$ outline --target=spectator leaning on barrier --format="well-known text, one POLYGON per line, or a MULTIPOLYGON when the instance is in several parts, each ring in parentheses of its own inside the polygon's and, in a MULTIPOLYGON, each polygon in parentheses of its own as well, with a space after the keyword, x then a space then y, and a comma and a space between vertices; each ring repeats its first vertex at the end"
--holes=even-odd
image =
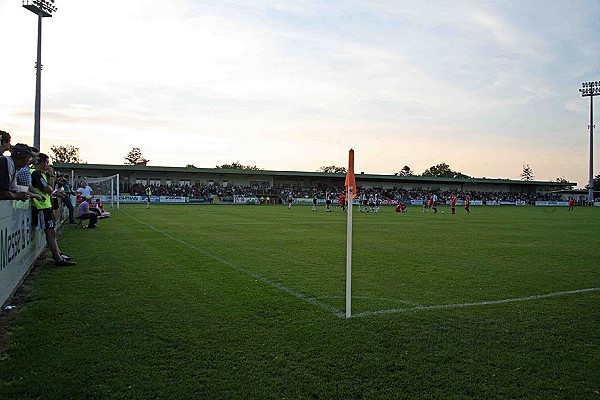
POLYGON ((29 163, 21 168, 17 170, 17 179, 18 185, 25 186, 31 186, 32 178, 31 180, 31 175, 38 160, 38 155, 39 151, 34 147, 30 147, 32 155, 29 163))
MULTIPOLYGON (((30 147, 32 155, 28 164, 17 170, 16 177, 17 175, 17 185, 27 187, 31 197, 41 199, 35 192, 33 186, 30 184, 32 183, 31 174, 34 170, 34 167, 37 162, 39 153, 38 149, 34 147, 30 147)), ((34 214, 35 217, 38 214, 34 214)))
POLYGON ((52 171, 49 164, 49 158, 46 154, 40 153, 38 158, 38 162, 35 167, 35 171, 32 174, 32 184, 37 194, 41 196, 43 200, 32 200, 41 217, 41 222, 45 233, 47 245, 51 252, 56 265, 61 266, 66 266, 75 265, 76 263, 71 261, 71 257, 65 254, 61 253, 57 243, 55 228, 54 214, 51 202, 51 197, 54 191, 53 188, 52 176, 48 176, 48 171, 52 171))
POLYGON ((11 149, 11 136, 8 132, 0 130, 0 156, 2 156, 6 151, 11 149))
POLYGON ((19 143, 11 147, 11 156, 9 157, 0 156, 0 199, 9 200, 27 200, 33 197, 38 197, 38 196, 25 190, 19 190, 16 177, 16 171, 29 163, 32 153, 30 148, 28 145, 19 143))

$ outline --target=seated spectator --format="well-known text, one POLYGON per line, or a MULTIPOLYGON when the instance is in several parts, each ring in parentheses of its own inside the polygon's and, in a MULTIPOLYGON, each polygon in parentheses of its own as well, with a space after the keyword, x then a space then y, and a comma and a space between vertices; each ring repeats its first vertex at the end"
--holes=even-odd
POLYGON ((110 217, 111 213, 109 212, 104 211, 102 203, 100 199, 101 198, 97 198, 95 202, 91 203, 90 204, 90 210, 98 215, 98 218, 103 218, 110 217))
POLYGON ((78 205, 78 218, 83 220, 88 218, 89 220, 88 228, 96 228, 97 221, 98 217, 96 213, 92 212, 89 205, 89 198, 84 198, 82 202, 78 205))

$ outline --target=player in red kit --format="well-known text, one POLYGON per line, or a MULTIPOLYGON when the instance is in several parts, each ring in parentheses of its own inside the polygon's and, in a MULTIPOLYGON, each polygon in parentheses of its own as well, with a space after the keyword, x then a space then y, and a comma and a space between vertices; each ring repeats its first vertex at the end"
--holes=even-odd
POLYGON ((451 197, 451 214, 455 214, 456 208, 456 197, 454 193, 453 193, 451 197))
POLYGON ((469 215, 470 213, 470 196, 467 194, 465 197, 465 209, 469 215))
POLYGON ((344 212, 345 210, 346 212, 345 205, 345 197, 343 193, 341 193, 338 198, 338 206, 340 206, 344 212))

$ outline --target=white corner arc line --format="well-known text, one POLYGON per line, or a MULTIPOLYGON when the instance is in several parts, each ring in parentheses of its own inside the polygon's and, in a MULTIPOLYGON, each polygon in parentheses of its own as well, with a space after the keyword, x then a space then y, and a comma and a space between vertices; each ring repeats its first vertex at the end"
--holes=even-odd
POLYGON ((170 239, 190 248, 212 259, 233 269, 243 273, 270 286, 285 292, 295 297, 329 311, 340 318, 345 318, 345 313, 330 305, 320 302, 317 298, 305 295, 281 284, 270 280, 256 273, 246 269, 212 254, 185 241, 177 238, 155 227, 132 216, 126 212, 122 211, 125 215, 143 225, 170 239))

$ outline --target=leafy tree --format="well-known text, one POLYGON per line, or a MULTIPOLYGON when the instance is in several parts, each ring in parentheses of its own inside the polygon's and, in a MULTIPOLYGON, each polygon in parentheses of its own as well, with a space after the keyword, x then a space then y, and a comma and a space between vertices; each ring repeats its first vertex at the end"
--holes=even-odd
POLYGON ((252 170, 257 171, 262 169, 257 166, 243 165, 238 162, 240 161, 237 161, 230 164, 224 164, 220 166, 217 166, 214 168, 219 169, 231 169, 248 170, 252 170))
POLYGON ((470 178, 469 176, 461 173, 462 172, 453 171, 448 164, 442 163, 431 167, 427 169, 423 172, 422 176, 429 177, 459 178, 466 179, 470 178))
POLYGON ((127 160, 127 164, 134 165, 143 164, 145 165, 150 160, 145 159, 140 149, 141 148, 132 148, 128 154, 126 155, 125 160, 127 160))
POLYGON ((405 166, 398 172, 394 174, 397 176, 414 176, 414 173, 409 166, 405 166))
POLYGON ((192 164, 188 164, 184 167, 187 168, 198 168, 192 164))
POLYGON ((322 166, 317 170, 318 172, 331 173, 346 173, 347 171, 348 170, 344 167, 338 167, 333 165, 331 166, 322 166))
POLYGON ((531 168, 528 163, 527 165, 523 165, 523 170, 521 174, 521 180, 526 181, 533 181, 534 179, 534 174, 532 168, 531 168))
POLYGON ((71 145, 61 146, 57 146, 55 145, 51 147, 52 157, 55 163, 74 163, 78 164, 80 163, 84 163, 79 157, 79 148, 75 147, 71 145))

